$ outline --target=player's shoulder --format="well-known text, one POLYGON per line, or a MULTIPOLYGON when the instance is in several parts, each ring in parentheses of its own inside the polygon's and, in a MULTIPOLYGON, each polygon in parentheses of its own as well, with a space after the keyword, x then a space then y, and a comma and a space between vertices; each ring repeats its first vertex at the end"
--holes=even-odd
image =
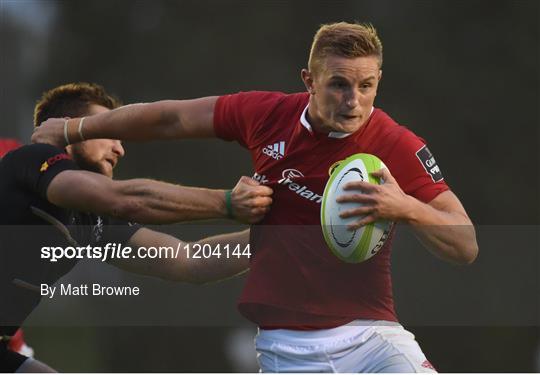
POLYGON ((24 145, 15 150, 8 153, 3 159, 16 158, 20 158, 24 156, 33 155, 47 155, 66 154, 65 150, 48 144, 42 144, 36 143, 38 144, 32 144, 24 145))
POLYGON ((277 105, 282 104, 290 104, 307 103, 309 97, 308 93, 286 93, 278 91, 258 91, 242 91, 235 94, 224 95, 220 98, 231 99, 235 99, 240 102, 258 102, 262 105, 268 106, 269 104, 273 104, 277 105))
POLYGON ((374 108, 372 116, 372 120, 376 126, 374 128, 381 132, 388 133, 395 133, 397 134, 403 132, 405 129, 405 127, 401 125, 383 110, 379 108, 374 108))
POLYGON ((12 151, 5 155, 1 162, 4 168, 13 168, 17 169, 36 165, 40 165, 45 162, 51 161, 55 163, 61 160, 67 160, 72 158, 64 151, 66 150, 47 144, 29 144, 12 151))
POLYGON ((378 139, 384 139, 386 143, 391 143, 392 140, 397 142, 398 141, 419 142, 424 143, 423 139, 417 135, 410 129, 406 126, 400 124, 380 108, 375 108, 372 117, 373 124, 372 128, 378 139))

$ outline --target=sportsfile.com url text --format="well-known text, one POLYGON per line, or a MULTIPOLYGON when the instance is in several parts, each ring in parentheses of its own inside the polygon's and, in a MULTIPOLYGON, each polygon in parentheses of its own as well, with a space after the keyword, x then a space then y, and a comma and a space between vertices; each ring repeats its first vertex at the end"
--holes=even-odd
POLYGON ((66 247, 52 246, 46 246, 41 248, 41 259, 45 259, 51 262, 56 262, 63 259, 99 259, 103 262, 115 259, 130 259, 134 258, 145 259, 175 259, 182 255, 188 258, 198 259, 221 258, 239 258, 244 256, 251 257, 250 245, 233 244, 233 245, 228 244, 223 246, 219 244, 212 246, 208 244, 191 244, 179 243, 176 248, 171 246, 149 247, 139 247, 135 249, 118 243, 108 243, 104 246, 70 246, 66 247))

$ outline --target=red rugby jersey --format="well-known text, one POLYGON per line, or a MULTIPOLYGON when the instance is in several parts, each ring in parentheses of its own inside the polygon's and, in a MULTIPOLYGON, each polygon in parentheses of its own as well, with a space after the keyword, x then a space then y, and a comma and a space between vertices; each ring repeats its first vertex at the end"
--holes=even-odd
POLYGON ((399 125, 380 109, 374 109, 367 122, 356 132, 348 135, 341 133, 322 134, 313 131, 305 116, 309 99, 308 93, 288 94, 273 92, 247 92, 219 97, 214 114, 214 128, 218 137, 230 141, 234 140, 250 150, 255 169, 255 179, 274 189, 272 208, 261 223, 251 227, 252 260, 250 270, 238 306, 243 315, 260 326, 267 328, 288 328, 311 329, 333 327, 358 319, 367 319, 396 321, 392 292, 390 265, 390 251, 393 233, 377 255, 360 264, 350 264, 342 262, 330 252, 325 243, 320 226, 320 211, 322 194, 329 176, 328 172, 333 163, 356 153, 368 153, 378 156, 387 166, 405 192, 424 202, 429 202, 439 194, 448 189, 436 164, 424 141, 404 127, 399 125))

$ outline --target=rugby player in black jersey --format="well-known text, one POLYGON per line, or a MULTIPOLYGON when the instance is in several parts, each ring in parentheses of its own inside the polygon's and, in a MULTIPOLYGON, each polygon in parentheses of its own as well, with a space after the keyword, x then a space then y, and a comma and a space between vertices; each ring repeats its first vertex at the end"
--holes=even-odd
MULTIPOLYGON (((68 146, 65 150, 43 144, 26 145, 5 155, 0 164, 0 277, 0 372, 46 372, 54 370, 44 364, 9 350, 7 344, 12 336, 40 301, 41 295, 37 286, 41 284, 51 285, 73 268, 78 259, 61 259, 56 262, 48 262, 40 258, 40 248, 45 245, 64 246, 100 246, 108 243, 125 244, 132 247, 169 246, 176 248, 180 240, 166 234, 157 232, 123 220, 153 224, 168 223, 188 220, 222 218, 232 215, 239 221, 251 223, 261 220, 270 207, 272 190, 249 179, 243 176, 227 198, 226 191, 186 187, 145 179, 118 181, 112 180, 113 169, 125 152, 119 140, 99 139, 68 146)), ((171 280, 199 283, 222 279, 243 272, 248 266, 247 256, 228 260, 206 259, 201 264, 195 259, 178 258, 147 262, 143 259, 113 259, 112 263, 125 270, 171 280)), ((63 85, 45 93, 36 106, 34 121, 36 126, 50 117, 75 117, 95 114, 115 108, 120 104, 99 85, 85 83, 63 85)), ((248 243, 248 230, 206 238, 198 242, 211 244, 226 243, 248 243)))
MULTIPOLYGON (((8 343, 7 346, 11 351, 19 353, 29 357, 33 357, 34 352, 32 348, 25 343, 24 332, 20 328, 11 338, 8 343)), ((18 140, 10 138, 0 138, 0 160, 5 154, 22 146, 22 145, 18 140)))

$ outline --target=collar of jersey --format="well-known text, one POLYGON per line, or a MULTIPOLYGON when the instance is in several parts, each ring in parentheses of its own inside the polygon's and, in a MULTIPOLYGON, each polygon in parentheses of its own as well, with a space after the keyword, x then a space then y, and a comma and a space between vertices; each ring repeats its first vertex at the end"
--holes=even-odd
MULTIPOLYGON (((308 111, 309 104, 307 104, 301 115, 300 121, 303 126, 311 133, 313 133, 313 129, 306 117, 307 109, 308 111)), ((329 138, 344 138, 349 136, 354 133, 334 132, 329 132, 328 135, 329 138)), ((370 117, 374 110, 374 107, 373 106, 370 112, 370 117)))

